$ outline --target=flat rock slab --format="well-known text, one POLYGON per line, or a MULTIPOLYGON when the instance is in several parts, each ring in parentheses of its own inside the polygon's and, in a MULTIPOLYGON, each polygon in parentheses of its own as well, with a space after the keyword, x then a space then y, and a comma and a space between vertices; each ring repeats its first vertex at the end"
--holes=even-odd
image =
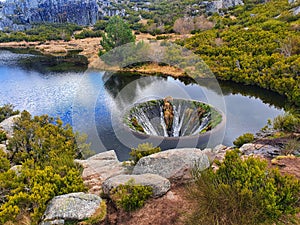
POLYGON ((140 159, 134 168, 133 174, 144 174, 146 173, 157 174, 168 179, 175 180, 181 180, 190 179, 191 175, 190 173, 191 169, 197 165, 198 168, 202 170, 210 166, 209 157, 199 149, 191 148, 184 148, 180 149, 173 149, 161 152, 144 157, 140 159))
POLYGON ((124 174, 126 173, 126 169, 122 166, 122 164, 118 159, 114 150, 110 150, 112 151, 109 151, 97 154, 85 160, 75 160, 75 163, 76 162, 83 166, 84 170, 83 169, 82 177, 86 186, 89 188, 89 193, 98 194, 99 194, 101 190, 101 186, 104 180, 117 175, 124 174))
POLYGON ((62 220, 66 221, 71 220, 75 220, 80 221, 92 217, 100 206, 102 200, 99 196, 91 194, 87 194, 80 192, 76 193, 73 193, 54 197, 48 205, 43 217, 43 224, 53 224, 53 222, 58 221, 62 222, 62 220))
POLYGON ((244 144, 240 149, 241 152, 246 155, 252 155, 250 154, 260 155, 264 157, 270 157, 272 158, 277 156, 281 154, 281 150, 278 148, 270 145, 260 144, 246 143, 248 144, 244 144))
POLYGON ((15 121, 15 119, 20 118, 20 115, 14 115, 16 116, 12 116, 6 119, 0 123, 0 128, 1 128, 6 132, 9 137, 13 136, 13 128, 15 121))
POLYGON ((158 175, 154 174, 143 174, 141 175, 119 175, 108 179, 103 183, 102 188, 104 193, 109 195, 111 190, 114 188, 118 187, 119 185, 123 185, 127 183, 131 180, 133 180, 135 184, 144 186, 148 186, 152 187, 153 191, 153 193, 152 197, 159 197, 163 195, 169 191, 171 186, 169 180, 158 175))

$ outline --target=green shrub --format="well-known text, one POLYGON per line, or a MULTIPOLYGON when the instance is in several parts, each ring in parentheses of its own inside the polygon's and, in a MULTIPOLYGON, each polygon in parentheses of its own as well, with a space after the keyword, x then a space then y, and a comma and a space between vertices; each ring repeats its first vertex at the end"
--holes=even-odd
POLYGON ((249 157, 245 159, 240 158, 239 151, 235 150, 227 152, 223 162, 217 162, 219 168, 215 173, 212 168, 200 172, 196 167, 193 172, 195 183, 189 187, 189 193, 192 200, 196 201, 195 211, 188 219, 188 224, 195 224, 210 225, 214 224, 225 225, 236 225, 243 224, 247 225, 268 224, 273 224, 286 216, 285 223, 296 213, 299 211, 299 200, 300 184, 299 180, 292 176, 288 175, 281 175, 277 169, 267 169, 267 161, 253 157, 249 157))
MULTIPOLYGON (((7 171, 9 168, 10 170, 10 162, 7 158, 7 156, 5 152, 0 148, 0 174, 7 171)), ((0 181, 1 179, 1 174, 0 176, 0 181)), ((1 203, 1 199, 0 201, 1 203)))
POLYGON ((147 156, 156 153, 160 152, 161 151, 160 147, 153 147, 152 143, 142 143, 144 144, 139 144, 137 148, 132 148, 130 153, 129 153, 131 157, 130 158, 133 162, 134 166, 142 157, 147 156))
POLYGON ((102 33, 102 31, 96 31, 87 29, 83 29, 80 33, 74 35, 75 39, 84 39, 90 37, 101 37, 102 33))
POLYGON ((145 133, 145 131, 141 125, 139 123, 136 117, 132 117, 130 121, 131 121, 131 124, 133 128, 134 129, 142 133, 145 133))
POLYGON ((46 115, 32 117, 28 112, 24 111, 16 122, 14 129, 14 135, 9 141, 8 150, 11 154, 0 153, 0 224, 10 223, 15 224, 22 224, 19 220, 23 217, 27 217, 31 224, 38 224, 44 212, 49 201, 55 196, 75 192, 86 191, 81 175, 81 167, 74 163, 74 158, 82 156, 82 148, 86 149, 88 147, 83 144, 78 145, 76 142, 76 136, 69 125, 64 126, 61 120, 56 120, 46 115), (21 165, 19 172, 9 169, 11 165, 21 165))
POLYGON ((247 143, 252 142, 254 139, 254 135, 250 133, 246 133, 242 135, 237 138, 233 143, 235 146, 240 147, 244 144, 247 143))
POLYGON ((285 113, 284 115, 280 115, 276 117, 273 121, 273 126, 275 130, 283 131, 288 132, 300 132, 300 118, 297 116, 290 113, 285 113))
POLYGON ((111 197, 118 207, 123 209, 126 211, 133 211, 137 209, 142 207, 147 199, 152 195, 152 188, 147 186, 137 185, 135 183, 133 179, 129 181, 124 185, 121 185, 111 191, 111 197))
POLYGON ((7 104, 1 107, 0 108, 0 122, 1 122, 6 119, 12 116, 19 114, 19 113, 18 109, 17 111, 14 110, 14 106, 10 104, 7 104))
POLYGON ((298 138, 293 138, 289 140, 288 140, 286 144, 285 143, 284 147, 282 151, 282 154, 286 155, 293 154, 298 155, 299 157, 300 151, 300 140, 296 139, 298 138))
POLYGON ((2 141, 6 141, 7 139, 7 137, 5 131, 1 130, 0 131, 0 144, 2 141))

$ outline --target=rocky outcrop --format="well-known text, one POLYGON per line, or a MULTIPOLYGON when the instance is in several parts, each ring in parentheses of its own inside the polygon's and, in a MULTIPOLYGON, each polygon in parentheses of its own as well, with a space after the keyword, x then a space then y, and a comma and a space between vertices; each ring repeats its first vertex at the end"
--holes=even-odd
POLYGON ((74 23, 80 25, 91 25, 95 23, 98 18, 108 15, 110 16, 125 13, 112 6, 112 1, 106 0, 7 0, 4 2, 0 2, 0 30, 10 29, 11 30, 23 30, 30 27, 31 24, 42 23, 74 23))
POLYGON ((63 224, 67 221, 71 220, 72 221, 79 221, 90 218, 95 215, 95 213, 101 209, 101 204, 102 200, 99 196, 91 194, 87 194, 79 192, 80 193, 74 193, 58 196, 52 199, 48 205, 43 217, 42 225, 49 224, 63 224))
POLYGON ((210 13, 219 12, 220 9, 225 9, 236 6, 240 5, 244 5, 243 0, 219 0, 217 1, 206 1, 202 2, 203 6, 204 4, 206 8, 206 12, 212 12, 210 13))
POLYGON ((170 132, 172 131, 173 123, 174 113, 172 103, 172 97, 168 97, 163 100, 163 111, 164 119, 166 126, 167 131, 170 132))
POLYGON ((270 145, 261 144, 247 143, 248 144, 244 144, 241 148, 240 146, 240 151, 245 155, 258 155, 263 157, 272 158, 277 156, 281 154, 281 149, 270 145))
POLYGON ((89 193, 99 194, 100 192, 103 181, 111 177, 126 173, 126 170, 119 161, 114 150, 110 150, 112 151, 109 151, 97 154, 91 157, 86 160, 78 160, 74 161, 76 162, 83 166, 84 169, 82 175, 85 184, 89 189, 89 193))
POLYGON ((15 119, 20 118, 20 115, 14 115, 16 116, 12 116, 6 119, 0 123, 0 128, 4 130, 7 133, 8 137, 14 136, 13 135, 13 128, 15 119))
POLYGON ((119 185, 123 185, 127 183, 132 180, 134 184, 139 185, 152 187, 152 191, 153 191, 152 197, 158 197, 162 196, 167 193, 170 189, 171 185, 168 179, 167 179, 155 174, 144 174, 140 175, 121 175, 110 178, 105 181, 102 186, 103 191, 105 194, 109 194, 112 189, 118 187, 119 185))
POLYGON ((32 24, 45 23, 74 23, 80 25, 93 25, 100 18, 106 16, 125 15, 125 10, 120 10, 113 4, 117 1, 111 0, 10 0, 2 1, 0 0, 0 30, 24 30, 30 28, 32 24))
POLYGON ((135 167, 134 166, 133 174, 144 174, 146 173, 157 174, 168 179, 175 180, 185 180, 191 178, 191 173, 190 175, 191 170, 194 166, 198 166, 199 169, 203 169, 208 168, 210 164, 209 157, 199 149, 191 148, 184 148, 182 149, 174 149, 161 152, 144 157, 140 159, 135 167))

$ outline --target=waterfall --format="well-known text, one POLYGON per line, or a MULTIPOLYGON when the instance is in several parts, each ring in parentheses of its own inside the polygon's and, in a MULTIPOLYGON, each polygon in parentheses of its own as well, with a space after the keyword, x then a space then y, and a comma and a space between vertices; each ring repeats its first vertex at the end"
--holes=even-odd
POLYGON ((200 125, 196 131, 191 134, 194 135, 198 134, 206 128, 209 122, 209 120, 210 114, 208 115, 204 118, 203 119, 200 125))
POLYGON ((158 134, 153 126, 153 125, 149 119, 148 116, 147 117, 145 113, 142 109, 137 112, 137 119, 139 123, 139 124, 143 124, 143 128, 147 134, 152 135, 158 135, 158 134))
POLYGON ((168 96, 169 101, 168 105, 169 109, 171 108, 172 112, 172 117, 173 119, 171 128, 168 128, 166 122, 166 118, 164 105, 167 100, 154 100, 140 103, 133 107, 129 113, 127 123, 131 124, 131 128, 139 132, 143 129, 145 134, 151 135, 169 137, 179 137, 184 136, 195 135, 199 134, 204 131, 212 129, 211 124, 216 124, 212 122, 212 114, 214 115, 214 119, 218 119, 221 115, 214 109, 200 102, 178 99, 171 99, 168 96), (131 123, 133 117, 138 121, 138 125, 135 126, 131 123), (169 106, 171 104, 170 108, 169 106))
POLYGON ((160 110, 160 122, 163 129, 163 133, 164 137, 168 137, 168 135, 166 125, 164 119, 163 108, 161 105, 160 110))
POLYGON ((181 105, 178 106, 178 110, 177 108, 174 104, 173 108, 174 112, 173 127, 173 135, 174 137, 178 137, 179 135, 180 130, 179 123, 181 122, 180 119, 180 111, 181 105))
MULTIPOLYGON (((183 104, 179 103, 178 107, 174 105, 174 121, 173 125, 174 129, 173 134, 174 137, 178 137, 181 136, 181 132, 183 123, 185 118, 185 114, 182 111, 182 105, 183 104)), ((185 111, 184 109, 183 111, 185 111)))
POLYGON ((197 113, 195 109, 194 112, 193 110, 191 115, 190 113, 187 123, 186 122, 183 126, 184 130, 182 132, 182 136, 190 135, 190 132, 193 128, 194 126, 195 128, 195 124, 191 121, 194 119, 195 119, 197 113))

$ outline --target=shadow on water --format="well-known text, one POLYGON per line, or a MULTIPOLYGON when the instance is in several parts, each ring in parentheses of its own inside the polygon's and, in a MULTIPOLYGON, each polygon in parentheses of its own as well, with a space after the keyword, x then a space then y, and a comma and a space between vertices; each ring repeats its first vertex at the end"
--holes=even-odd
MULTIPOLYGON (((263 103, 273 106, 279 109, 286 109, 288 101, 286 97, 272 91, 267 90, 256 86, 250 85, 242 85, 234 82, 228 81, 224 81, 218 80, 218 84, 219 84, 223 93, 220 93, 215 80, 205 79, 198 79, 197 81, 191 78, 187 77, 179 77, 173 79, 178 80, 187 86, 190 85, 197 85, 204 86, 220 95, 225 95, 223 96, 239 94, 243 96, 252 97, 259 99, 261 99, 263 103)), ((138 73, 130 73, 126 72, 110 73, 107 72, 103 77, 105 84, 106 90, 115 98, 123 88, 134 81, 136 81, 142 77, 149 76, 138 73)), ((156 80, 166 81, 168 76, 162 75, 156 77, 156 80)), ((137 82, 143 88, 150 84, 143 82, 137 82)))
POLYGON ((244 96, 253 97, 259 99, 261 99, 263 103, 273 106, 279 109, 286 108, 287 104, 287 100, 288 101, 286 97, 272 91, 266 90, 256 86, 250 85, 243 85, 236 83, 228 81, 219 81, 220 86, 224 95, 230 95, 240 94, 244 96))
POLYGON ((8 50, 15 54, 27 55, 24 57, 20 57, 16 62, 18 66, 25 70, 30 71, 34 71, 43 74, 55 73, 76 72, 85 72, 88 67, 88 61, 86 57, 78 54, 81 51, 69 51, 66 56, 59 56, 43 55, 37 51, 33 49, 27 48, 29 49, 21 49, 1 48, 1 50, 8 50))

